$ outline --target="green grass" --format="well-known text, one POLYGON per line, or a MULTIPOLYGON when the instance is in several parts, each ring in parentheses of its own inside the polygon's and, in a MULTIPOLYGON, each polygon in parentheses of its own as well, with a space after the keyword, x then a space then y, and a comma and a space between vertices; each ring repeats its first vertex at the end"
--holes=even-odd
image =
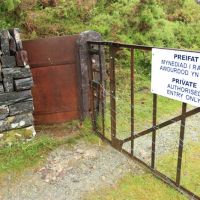
MULTIPOLYGON (((200 196, 200 181, 199 183, 200 177, 200 172, 199 174, 200 168, 200 146, 199 142, 190 142, 186 144, 185 144, 184 148, 182 165, 181 184, 182 185, 186 188, 190 190, 199 196, 200 196)), ((168 154, 158 159, 157 165, 157 169, 161 171, 169 176, 173 179, 175 180, 176 175, 177 159, 177 152, 175 152, 171 154, 168 154)))
MULTIPOLYGON (((116 112, 117 132, 117 136, 122 139, 130 136, 131 130, 131 96, 130 73, 130 69, 128 68, 117 66, 116 71, 116 112)), ((141 73, 136 73, 135 77, 134 112, 135 131, 136 133, 148 128, 152 127, 153 95, 150 90, 150 84, 151 86, 150 78, 141 73)), ((157 117, 157 122, 160 123, 171 118, 176 116, 180 114, 181 106, 181 102, 176 101, 171 99, 160 96, 158 96, 157 117)), ((111 97, 107 96, 106 101, 106 111, 105 115, 106 125, 106 134, 109 139, 110 137, 110 132, 111 128, 110 121, 110 109, 111 111, 110 102, 110 98, 111 97)), ((109 85, 109 81, 108 81, 106 90, 108 95, 110 94, 109 85)), ((101 124, 99 123, 99 124, 101 128, 101 124)))
MULTIPOLYGON (((31 1, 27 4, 23 0, 15 12, 9 12, 5 10, 0 5, 0 28, 20 27, 23 33, 22 38, 31 39, 41 37, 46 37, 79 33, 86 30, 94 30, 100 32, 104 40, 110 40, 123 42, 158 46, 163 47, 171 47, 189 49, 199 49, 200 45, 200 40, 198 36, 200 31, 198 24, 200 21, 200 7, 192 0, 166 0, 162 1, 158 0, 154 1, 150 0, 144 2, 138 0, 100 1, 93 7, 88 9, 83 6, 77 6, 73 0, 61 0, 59 6, 52 8, 49 7, 44 9, 39 5, 38 1, 31 1), (178 5, 183 1, 183 5, 178 5)), ((35 166, 44 160, 49 152, 61 145, 75 145, 79 139, 95 143, 99 140, 91 134, 91 126, 86 123, 80 129, 75 137, 60 140, 57 138, 44 135, 38 136, 31 142, 22 145, 22 143, 0 149, 0 173, 5 173, 11 171, 22 171, 26 168, 35 166)), ((131 175, 126 177, 114 188, 106 190, 106 195, 96 198, 94 195, 93 199, 136 199, 184 199, 183 197, 147 173, 137 177, 131 175)), ((150 67, 150 54, 135 51, 135 59, 136 76, 135 87, 135 126, 136 132, 152 126, 152 95, 150 92, 150 79, 149 75, 150 67)), ((117 134, 121 139, 130 136, 130 70, 126 67, 118 67, 116 72, 117 84, 117 134)), ((194 189, 199 185, 193 183, 200 178, 197 167, 199 164, 198 155, 199 150, 194 143, 194 148, 192 147, 191 154, 187 154, 187 157, 191 157, 192 161, 186 163, 183 169, 184 177, 182 181, 185 186, 198 192, 200 190, 194 189), (196 171, 193 176, 191 172, 196 171)), ((158 123, 180 113, 181 103, 167 98, 158 97, 158 123)), ((158 165, 165 172, 174 177, 174 170, 168 170, 177 166, 174 154, 165 156, 158 165)), ((106 134, 110 138, 110 115, 109 98, 107 98, 106 127, 106 134)), ((127 52, 123 52, 118 60, 121 66, 128 66, 131 57, 127 57, 127 52)), ((46 130, 50 127, 42 127, 44 133, 53 133, 61 127, 55 125, 50 132, 46 130)), ((73 128, 64 125, 61 128, 71 132, 75 132, 73 128)))
POLYGON ((146 173, 139 175, 135 175, 129 174, 121 180, 118 183, 118 184, 111 188, 105 188, 99 191, 92 194, 90 194, 84 199, 87 200, 142 200, 140 199, 147 200, 184 200, 188 199, 173 189, 154 177, 154 176, 148 173, 146 173))
MULTIPOLYGON (((93 193, 88 194, 85 199, 86 200, 138 200, 142 199, 147 200, 183 200, 188 199, 182 195, 174 189, 164 183, 145 170, 143 174, 137 175, 128 174, 122 179, 113 187, 105 188, 102 189, 93 193)), ((189 142, 186 146, 183 156, 182 172, 181 185, 182 185, 193 192, 197 195, 200 195, 200 182, 199 184, 200 176, 199 172, 200 168, 200 146, 198 142, 189 142)), ((176 167, 177 163, 177 153, 175 154, 167 154, 163 156, 159 157, 157 164, 157 169, 161 171, 171 177, 175 178, 176 167)))
MULTIPOLYGON (((81 127, 77 127, 77 122, 69 123, 61 125, 64 128, 68 128, 69 130, 74 129, 78 132, 76 135, 61 137, 49 136, 47 128, 51 127, 40 127, 41 130, 35 138, 29 142, 24 143, 22 142, 15 143, 11 146, 6 146, 0 149, 0 175, 5 174, 12 171, 20 172, 28 168, 36 167, 40 163, 45 160, 49 152, 62 145, 64 145, 67 147, 76 144, 80 140, 91 143, 98 143, 98 138, 92 133, 91 124, 89 120, 85 120, 81 127)), ((56 128, 59 125, 55 125, 56 128)))
MULTIPOLYGON (((16 10, 4 9, 4 2, 12 2, 12 0, 6 0, 4 1, 0 1, 0 28, 18 27, 22 29, 24 38, 31 38, 55 36, 74 34, 78 34, 83 31, 90 30, 94 30, 101 33, 105 41, 106 40, 118 41, 123 42, 141 44, 172 48, 199 49, 200 44, 200 40, 198 36, 200 31, 199 24, 200 14, 200 6, 193 0, 146 0, 145 2, 141 0, 128 0, 108 1, 104 0, 98 1, 95 5, 91 5, 92 0, 85 1, 81 0, 77 1, 73 0, 60 0, 57 7, 47 7, 44 9, 41 5, 41 1, 31 0, 30 1, 22 0, 20 4, 16 6, 16 10), (76 2, 82 2, 81 5, 76 2)), ((144 64, 143 69, 150 60, 146 56, 145 60, 141 58, 140 63, 144 64)))
MULTIPOLYGON (((122 199, 127 200, 148 199, 168 199, 172 200, 179 199, 186 199, 186 198, 170 187, 167 186, 153 176, 147 173, 140 175, 130 175, 124 178, 113 188, 105 188, 90 195, 85 199, 90 200, 94 199, 105 200, 115 200, 122 199)), ((121 68, 117 65, 116 70, 116 85, 117 129, 117 137, 123 139, 130 135, 130 109, 130 68, 121 68)), ((134 106, 135 110, 135 126, 136 132, 140 131, 146 128, 150 128, 152 125, 152 116, 153 96, 150 90, 150 77, 144 75, 138 72, 135 77, 135 102, 134 106)), ((182 181, 182 185, 198 195, 200 195, 200 186, 199 182, 200 178, 199 168, 200 164, 200 157, 198 152, 200 152, 200 146, 198 143, 190 142, 188 144, 189 148, 185 149, 184 153, 182 181)), ((180 114, 181 112, 181 107, 182 103, 171 99, 160 96, 158 96, 158 107, 157 120, 159 123, 172 118, 180 114)), ((162 172, 175 180, 175 176, 177 161, 177 152, 171 152, 164 156, 158 158, 157 168, 162 172)), ((106 136, 110 139, 110 100, 107 96, 106 105, 106 136)), ((109 94, 109 84, 107 84, 107 91, 109 94)))
POLYGON ((10 147, 5 147, 1 149, 0 150, 0 173, 7 172, 15 170, 20 171, 18 170, 23 170, 24 168, 31 167, 36 164, 40 161, 43 160, 43 156, 47 154, 49 152, 54 149, 62 143, 61 141, 57 141, 47 136, 41 136, 27 143, 22 143, 16 144, 10 147))

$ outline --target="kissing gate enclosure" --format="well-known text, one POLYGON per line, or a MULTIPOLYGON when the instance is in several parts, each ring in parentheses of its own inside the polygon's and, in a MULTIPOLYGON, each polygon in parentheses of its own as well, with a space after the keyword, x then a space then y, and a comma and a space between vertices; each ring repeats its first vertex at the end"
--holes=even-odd
MULTIPOLYGON (((200 176, 195 172, 191 172, 191 174, 186 173, 184 160, 186 158, 184 151, 186 140, 192 136, 186 136, 187 122, 189 118, 200 112, 200 108, 189 106, 185 103, 180 104, 176 103, 176 106, 180 105, 181 110, 180 113, 175 112, 167 114, 167 120, 162 121, 163 117, 159 112, 160 109, 167 113, 167 106, 174 101, 151 93, 148 87, 139 85, 147 80, 139 76, 135 71, 139 51, 143 55, 145 64, 145 56, 151 56, 152 47, 136 45, 131 45, 109 42, 100 42, 101 39, 99 34, 94 32, 85 32, 79 35, 59 37, 26 41, 23 42, 24 49, 28 52, 29 61, 34 80, 33 95, 35 111, 34 112, 35 124, 49 124, 70 121, 76 119, 82 119, 89 115, 91 116, 94 130, 101 138, 105 140, 118 150, 144 165, 156 176, 171 186, 195 199, 200 199, 200 187, 198 181, 194 187, 188 188, 186 182, 192 173, 197 177, 200 176), (173 152, 173 158, 171 161, 167 155, 168 152, 173 152), (184 180, 185 174, 187 174, 186 181, 184 180), (162 101, 162 107, 160 107, 160 101, 162 101), (146 100, 145 94, 149 97, 146 100), (123 64, 125 68, 120 68, 123 64), (138 108, 138 104, 143 105, 138 108), (140 78, 142 81, 138 82, 140 78)), ((195 182, 192 175, 191 181, 195 182)), ((188 158, 188 163, 190 162, 190 158, 188 158)))

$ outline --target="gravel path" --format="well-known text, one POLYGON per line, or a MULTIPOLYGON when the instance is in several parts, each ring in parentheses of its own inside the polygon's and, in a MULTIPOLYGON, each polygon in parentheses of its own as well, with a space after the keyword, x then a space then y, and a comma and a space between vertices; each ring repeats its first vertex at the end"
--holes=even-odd
MULTIPOLYGON (((158 157, 168 153, 171 152, 178 152, 179 139, 180 131, 180 122, 177 122, 169 126, 163 128, 157 131, 156 142, 156 154, 158 157)), ((186 119, 185 133, 184 148, 189 148, 190 143, 191 141, 195 141, 200 143, 200 130, 199 126, 200 118, 200 113, 195 115, 194 115, 186 119)), ((135 155, 147 163, 150 164, 151 152, 151 144, 152 140, 151 133, 147 135, 143 136, 135 140, 135 155)), ((128 151, 130 151, 130 146, 131 146, 130 142, 124 145, 123 148, 127 150, 128 151)))
POLYGON ((49 156, 44 166, 35 171, 30 171, 21 176, 14 182, 7 177, 6 180, 0 190, 1 200, 46 200, 75 200, 84 199, 84 195, 87 193, 106 186, 111 186, 115 184, 119 178, 123 177, 127 172, 142 173, 141 167, 136 164, 112 148, 106 145, 101 146, 88 144, 82 142, 71 148, 61 147, 52 152, 49 156))
MULTIPOLYGON (((61 147, 53 151, 48 157, 46 163, 37 170, 33 171, 28 171, 14 181, 12 180, 13 174, 7 177, 0 189, 0 200, 46 200, 44 199, 53 200, 82 200, 86 194, 95 190, 116 184, 116 182, 128 172, 137 173, 143 173, 141 167, 109 146, 105 145, 98 146, 98 145, 81 142, 71 148, 67 147, 61 147)), ((179 122, 157 131, 156 155, 159 156, 169 152, 176 151, 177 153, 180 127, 180 122, 179 122)), ((189 145, 189 141, 196 141, 200 142, 200 132, 199 128, 200 114, 197 114, 187 119, 186 124, 185 147, 189 145)), ((135 140, 135 155, 146 162, 150 164, 151 142, 151 136, 147 135, 135 140)), ((130 150, 130 143, 126 143, 124 146, 125 149, 130 150)))

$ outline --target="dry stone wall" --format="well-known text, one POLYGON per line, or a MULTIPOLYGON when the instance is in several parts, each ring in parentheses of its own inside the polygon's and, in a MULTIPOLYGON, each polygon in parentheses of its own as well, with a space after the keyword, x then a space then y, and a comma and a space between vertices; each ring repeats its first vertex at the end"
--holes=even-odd
MULTIPOLYGON (((33 101, 32 96, 31 89, 33 85, 33 81, 31 71, 28 62, 27 52, 23 50, 22 42, 20 36, 19 29, 14 29, 10 30, 1 30, 0 33, 0 140, 6 135, 7 131, 24 128, 30 131, 29 137, 35 134, 33 123, 33 114, 32 116, 33 108, 33 101)), ((18 130, 17 136, 21 137, 18 130)))

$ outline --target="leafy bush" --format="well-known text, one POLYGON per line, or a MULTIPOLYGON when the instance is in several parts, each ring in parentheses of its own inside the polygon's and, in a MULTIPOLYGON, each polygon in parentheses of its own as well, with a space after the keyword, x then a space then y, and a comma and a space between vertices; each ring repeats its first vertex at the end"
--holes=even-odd
POLYGON ((167 13, 168 14, 172 14, 177 10, 181 9, 184 5, 186 0, 160 0, 160 4, 163 6, 167 13))
MULTIPOLYGON (((132 43, 156 46, 173 48, 196 49, 200 49, 200 40, 199 36, 200 30, 200 6, 193 0, 109 0, 101 0, 90 6, 78 4, 76 0, 60 0, 58 5, 55 7, 49 7, 43 8, 39 3, 35 6, 31 6, 31 9, 17 9, 14 11, 6 12, 5 5, 7 5, 7 11, 8 7, 13 8, 19 5, 20 0, 6 0, 6 2, 10 1, 12 6, 8 6, 8 4, 4 4, 4 10, 0 14, 0 28, 15 26, 21 27, 25 33, 25 38, 46 37, 58 35, 76 34, 86 30, 94 30, 100 32, 104 40, 119 41, 119 42, 132 43), (16 10, 20 13, 16 17, 16 10)), ((144 67, 145 71, 150 69, 150 56, 145 57, 142 53, 137 53, 138 62, 137 64, 138 68, 144 67)), ((21 0, 19 8, 25 8, 28 0, 21 0)), ((126 62, 122 61, 124 67, 126 62)), ((37 0, 31 0, 31 2, 35 1, 37 0)))
POLYGON ((11 11, 15 10, 15 9, 21 2, 21 0, 4 0, 1 4, 0 2, 0 6, 1 10, 7 11, 11 11))

